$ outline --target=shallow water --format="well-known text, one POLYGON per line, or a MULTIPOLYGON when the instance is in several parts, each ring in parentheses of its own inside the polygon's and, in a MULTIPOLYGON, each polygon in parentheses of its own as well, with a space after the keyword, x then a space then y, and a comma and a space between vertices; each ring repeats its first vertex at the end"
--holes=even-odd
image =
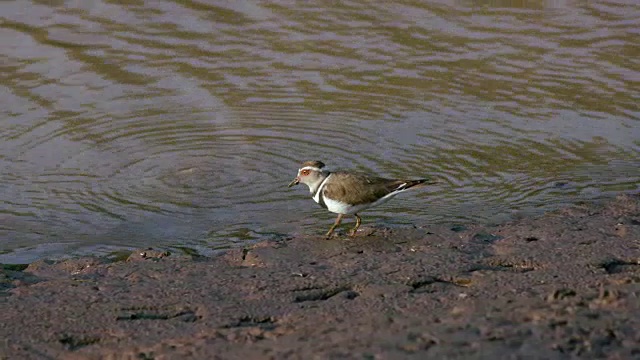
POLYGON ((37 259, 142 247, 192 248, 204 254, 277 234, 324 233, 335 218, 312 202, 304 188, 286 189, 302 160, 320 159, 333 168, 355 168, 388 176, 433 176, 443 184, 402 196, 363 214, 365 224, 430 224, 502 221, 521 214, 533 214, 580 200, 593 200, 640 187, 640 6, 636 1, 556 2, 492 1, 381 2, 359 1, 313 3, 288 1, 18 1, 0 1, 0 262, 25 262, 37 259))

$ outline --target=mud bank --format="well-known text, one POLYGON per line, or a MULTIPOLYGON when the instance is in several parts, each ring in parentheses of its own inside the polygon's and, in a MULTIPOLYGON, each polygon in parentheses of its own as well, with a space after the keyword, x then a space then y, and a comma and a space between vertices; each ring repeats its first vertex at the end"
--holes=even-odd
POLYGON ((353 239, 342 238, 326 241, 316 237, 287 238, 229 252, 215 259, 147 251, 134 252, 125 262, 90 257, 56 263, 36 262, 24 269, 6 265, 0 275, 0 359, 113 359, 344 358, 370 359, 515 358, 540 359, 595 358, 623 359, 640 358, 640 196, 623 195, 603 205, 578 205, 540 216, 493 227, 368 228, 353 239))

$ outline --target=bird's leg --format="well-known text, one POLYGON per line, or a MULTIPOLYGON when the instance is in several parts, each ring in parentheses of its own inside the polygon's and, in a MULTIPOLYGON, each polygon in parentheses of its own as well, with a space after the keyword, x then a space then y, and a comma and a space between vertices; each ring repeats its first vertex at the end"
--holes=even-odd
POLYGON ((356 218, 356 223, 353 229, 350 231, 349 236, 353 237, 354 236, 356 235, 356 232, 361 224, 361 219, 359 215, 355 214, 354 215, 356 218))
POLYGON ((329 239, 333 232, 336 227, 339 226, 344 215, 345 214, 339 214, 335 221, 334 225, 330 228, 326 235, 326 238, 329 239))

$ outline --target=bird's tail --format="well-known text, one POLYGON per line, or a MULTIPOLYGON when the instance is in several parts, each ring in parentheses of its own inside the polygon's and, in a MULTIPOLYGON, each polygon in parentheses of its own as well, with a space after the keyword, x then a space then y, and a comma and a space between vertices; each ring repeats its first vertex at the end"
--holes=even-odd
POLYGON ((410 188, 418 188, 424 186, 436 184, 439 182, 437 180, 429 179, 424 179, 408 180, 403 183, 398 189, 399 190, 406 190, 410 188))

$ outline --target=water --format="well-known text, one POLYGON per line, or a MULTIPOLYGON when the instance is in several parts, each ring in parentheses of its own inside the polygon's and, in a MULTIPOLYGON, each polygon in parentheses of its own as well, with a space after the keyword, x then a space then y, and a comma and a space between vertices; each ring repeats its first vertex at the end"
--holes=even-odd
POLYGON ((640 190, 640 5, 635 1, 446 1, 346 2, 242 1, 26 1, 0 1, 0 262, 21 262, 138 247, 192 248, 204 254, 280 234, 323 234, 335 218, 312 202, 304 188, 286 189, 302 160, 319 159, 334 168, 355 168, 391 176, 431 176, 442 180, 442 185, 404 195, 362 214, 365 224, 438 224, 503 221, 520 214, 533 214, 581 200, 599 199, 620 191, 640 190))

